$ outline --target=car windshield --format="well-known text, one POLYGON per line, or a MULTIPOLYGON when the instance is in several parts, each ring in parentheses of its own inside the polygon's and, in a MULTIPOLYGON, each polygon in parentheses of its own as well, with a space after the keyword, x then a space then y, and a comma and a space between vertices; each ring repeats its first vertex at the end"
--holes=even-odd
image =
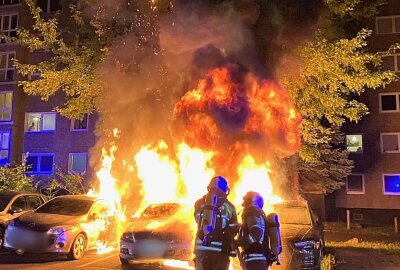
POLYGON ((281 224, 285 224, 304 225, 310 225, 311 223, 310 216, 307 207, 299 206, 276 206, 275 209, 277 213, 279 216, 279 220, 281 224))
POLYGON ((45 213, 62 215, 73 216, 78 216, 86 214, 89 210, 94 201, 87 200, 75 199, 66 198, 56 198, 51 200, 34 211, 40 213, 45 213))
POLYGON ((169 217, 177 213, 179 206, 178 204, 174 204, 170 204, 154 205, 150 205, 150 206, 146 208, 142 214, 141 218, 148 219, 160 219, 169 217))
POLYGON ((0 211, 3 211, 11 200, 13 198, 10 196, 0 196, 0 211))

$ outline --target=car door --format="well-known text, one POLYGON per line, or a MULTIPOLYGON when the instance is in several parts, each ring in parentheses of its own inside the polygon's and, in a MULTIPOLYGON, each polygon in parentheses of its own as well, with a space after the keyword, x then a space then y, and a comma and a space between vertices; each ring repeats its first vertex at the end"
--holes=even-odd
POLYGON ((14 198, 8 210, 8 211, 12 211, 14 209, 20 209, 23 211, 16 213, 11 214, 13 213, 8 212, 7 217, 7 221, 9 221, 16 218, 25 213, 28 211, 28 207, 26 199, 26 197, 22 195, 21 195, 14 198))

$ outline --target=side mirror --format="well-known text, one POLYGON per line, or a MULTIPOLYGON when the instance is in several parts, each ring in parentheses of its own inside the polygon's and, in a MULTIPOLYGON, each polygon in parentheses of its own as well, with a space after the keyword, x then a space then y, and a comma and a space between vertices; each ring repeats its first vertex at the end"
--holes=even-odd
POLYGON ((22 208, 16 207, 11 207, 9 211, 7 212, 12 215, 19 213, 20 213, 24 210, 22 208))

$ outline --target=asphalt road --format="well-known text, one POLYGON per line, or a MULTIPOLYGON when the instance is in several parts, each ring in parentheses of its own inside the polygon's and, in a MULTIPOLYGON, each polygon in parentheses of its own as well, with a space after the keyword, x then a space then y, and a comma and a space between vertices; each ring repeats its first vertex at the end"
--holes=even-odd
MULTIPOLYGON (((180 268, 173 268, 149 266, 138 266, 132 265, 126 266, 122 266, 119 260, 118 252, 114 251, 106 254, 97 254, 93 251, 88 251, 81 260, 75 261, 69 261, 65 256, 61 256, 46 254, 25 254, 21 256, 16 255, 7 251, 0 251, 0 269, 9 270, 68 270, 72 269, 81 270, 92 270, 96 269, 101 270, 121 270, 154 269, 177 270, 180 268)), ((235 267, 233 268, 237 269, 239 268, 235 267)))

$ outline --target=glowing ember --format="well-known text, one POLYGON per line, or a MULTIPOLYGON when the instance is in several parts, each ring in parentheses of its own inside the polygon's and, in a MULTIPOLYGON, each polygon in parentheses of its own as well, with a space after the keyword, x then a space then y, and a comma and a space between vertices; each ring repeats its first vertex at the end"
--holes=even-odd
POLYGON ((165 266, 173 267, 177 268, 186 269, 196 269, 192 266, 190 266, 189 262, 185 261, 173 260, 165 260, 164 263, 165 266))

